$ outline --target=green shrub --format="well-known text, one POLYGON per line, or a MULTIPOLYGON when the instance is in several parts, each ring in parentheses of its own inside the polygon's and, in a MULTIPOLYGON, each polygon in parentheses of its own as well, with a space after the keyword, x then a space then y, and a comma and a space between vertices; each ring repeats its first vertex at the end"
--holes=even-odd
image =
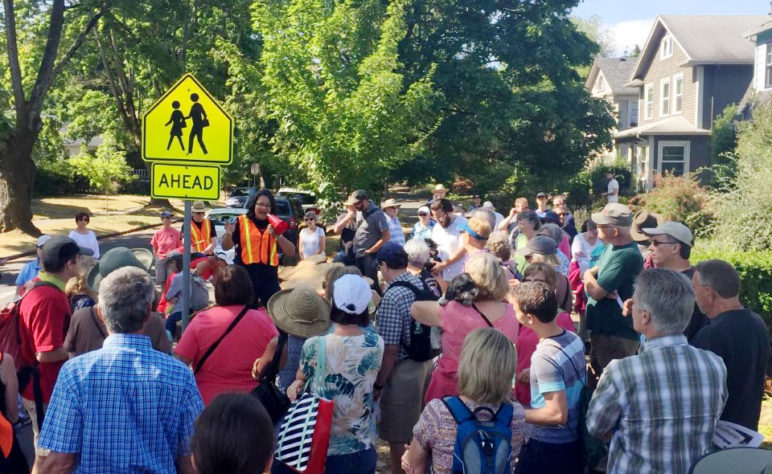
POLYGON ((605 185, 605 173, 610 170, 614 172, 615 177, 619 183, 621 195, 631 188, 632 176, 628 164, 622 160, 618 160, 611 164, 599 163, 588 166, 571 178, 565 191, 568 195, 568 202, 570 206, 574 208, 589 207, 598 207, 598 204, 606 201, 600 194, 606 191, 605 185))
POLYGON ((667 173, 662 179, 661 184, 646 194, 640 194, 631 199, 630 203, 636 212, 639 208, 658 213, 666 220, 673 220, 681 222, 688 226, 696 236, 702 236, 707 234, 712 215, 708 207, 708 195, 706 189, 701 187, 696 177, 673 176, 667 173))
POLYGON ((75 175, 72 168, 64 157, 51 160, 43 161, 38 164, 35 178, 34 193, 37 196, 57 196, 87 193, 89 189, 89 184, 87 178, 75 175))
POLYGON ((745 250, 768 250, 772 241, 772 216, 769 211, 772 207, 772 141, 772 103, 765 103, 753 109, 753 120, 738 124, 738 145, 736 151, 736 160, 737 172, 734 180, 727 189, 715 191, 710 197, 716 208, 716 221, 714 227, 715 238, 730 247, 745 250))
POLYGON ((772 250, 741 251, 736 248, 731 248, 718 242, 699 240, 696 244, 692 252, 690 261, 694 265, 704 260, 717 259, 723 260, 733 265, 739 274, 741 283, 741 291, 740 298, 742 303, 748 306, 761 315, 772 333, 772 250))

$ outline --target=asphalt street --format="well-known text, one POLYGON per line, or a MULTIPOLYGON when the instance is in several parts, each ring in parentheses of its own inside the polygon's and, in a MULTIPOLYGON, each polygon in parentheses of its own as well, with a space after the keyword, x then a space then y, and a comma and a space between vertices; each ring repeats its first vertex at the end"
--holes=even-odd
MULTIPOLYGON (((101 254, 115 247, 123 246, 131 248, 142 248, 151 249, 150 241, 155 229, 145 229, 145 230, 114 237, 107 239, 99 240, 100 250, 101 254)), ((14 260, 5 264, 0 270, 0 305, 3 305, 11 300, 15 294, 16 290, 14 282, 23 265, 31 261, 34 257, 25 257, 25 258, 14 260)))

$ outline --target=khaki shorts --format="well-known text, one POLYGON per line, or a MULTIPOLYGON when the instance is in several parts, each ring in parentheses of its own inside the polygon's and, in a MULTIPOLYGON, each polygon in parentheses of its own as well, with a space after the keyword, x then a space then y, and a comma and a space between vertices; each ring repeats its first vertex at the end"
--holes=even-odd
MULTIPOLYGON (((35 406, 35 402, 22 397, 22 404, 30 416, 34 439, 35 455, 43 457, 48 456, 51 452, 50 450, 38 448, 38 439, 40 435, 38 425, 38 418, 35 406)), ((47 411, 48 405, 47 403, 43 405, 45 411, 47 411)))
POLYGON ((432 360, 420 362, 409 359, 405 359, 396 363, 384 387, 380 398, 381 420, 378 424, 379 437, 385 441, 392 443, 409 443, 412 438, 412 429, 417 422, 421 413, 427 377, 432 365, 432 360))

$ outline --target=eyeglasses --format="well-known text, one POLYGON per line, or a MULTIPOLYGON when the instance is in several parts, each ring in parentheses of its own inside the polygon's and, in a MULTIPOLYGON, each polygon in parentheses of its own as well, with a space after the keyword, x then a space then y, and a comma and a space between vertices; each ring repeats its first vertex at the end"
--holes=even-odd
POLYGON ((425 217, 429 215, 428 213, 418 213, 418 216, 425 217))
POLYGON ((313 218, 305 218, 304 221, 315 221, 315 219, 313 218))

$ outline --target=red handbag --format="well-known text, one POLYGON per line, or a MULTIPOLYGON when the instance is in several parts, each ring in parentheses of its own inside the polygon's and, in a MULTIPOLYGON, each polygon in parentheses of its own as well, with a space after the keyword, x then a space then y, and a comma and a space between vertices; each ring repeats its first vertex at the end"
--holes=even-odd
MULTIPOLYGON (((334 409, 334 401, 319 396, 310 391, 307 383, 306 390, 290 407, 279 430, 277 446, 275 455, 276 459, 297 472, 307 474, 324 474, 334 409)), ((319 348, 314 378, 316 387, 322 386, 326 372, 326 342, 323 335, 319 340, 319 348)))

